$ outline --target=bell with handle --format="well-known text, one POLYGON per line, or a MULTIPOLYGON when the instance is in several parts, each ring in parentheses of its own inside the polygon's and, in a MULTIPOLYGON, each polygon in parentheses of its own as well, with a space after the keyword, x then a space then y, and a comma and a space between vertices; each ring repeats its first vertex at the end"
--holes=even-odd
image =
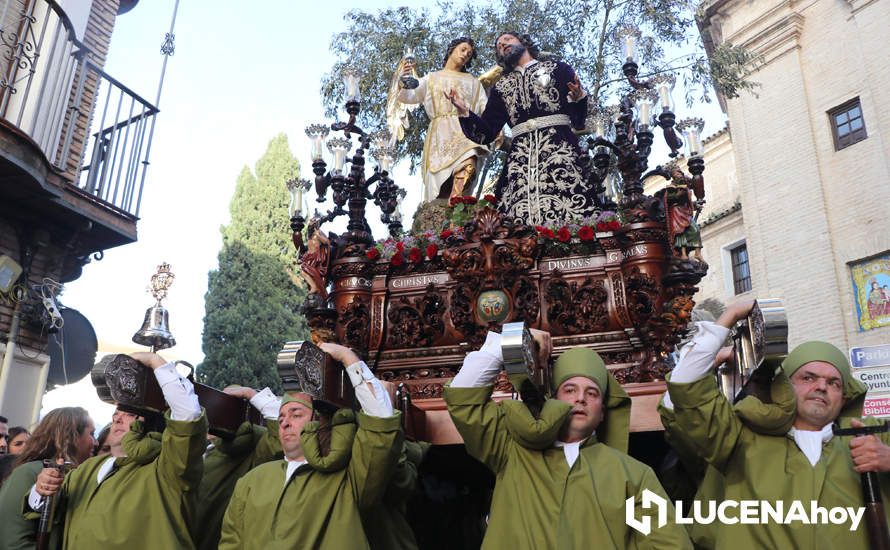
POLYGON ((132 341, 138 344, 148 346, 154 351, 165 349, 175 346, 176 342, 169 328, 169 318, 167 310, 161 305, 175 277, 171 270, 170 265, 166 263, 158 265, 157 271, 151 278, 149 290, 155 300, 155 304, 147 309, 142 326, 134 335, 132 341))

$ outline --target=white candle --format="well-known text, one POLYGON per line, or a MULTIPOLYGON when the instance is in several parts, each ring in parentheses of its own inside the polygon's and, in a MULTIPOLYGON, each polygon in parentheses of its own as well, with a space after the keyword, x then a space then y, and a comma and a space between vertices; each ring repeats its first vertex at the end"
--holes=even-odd
POLYGON ((299 183, 297 186, 296 194, 294 211, 294 215, 301 215, 302 211, 303 196, 302 183, 299 183))
POLYGON ((636 44, 637 38, 634 33, 629 32, 625 34, 624 40, 625 58, 626 62, 635 62, 636 58, 636 44))
POLYGON ((668 82, 661 82, 658 87, 658 91, 660 99, 661 108, 665 110, 670 110, 671 106, 671 91, 668 82))
POLYGON ((311 157, 313 161, 322 160, 323 154, 322 137, 321 135, 311 138, 311 157))
POLYGON ((641 101, 639 107, 639 119, 638 121, 641 128, 645 126, 647 129, 650 124, 651 117, 650 113, 651 105, 648 101, 641 101))

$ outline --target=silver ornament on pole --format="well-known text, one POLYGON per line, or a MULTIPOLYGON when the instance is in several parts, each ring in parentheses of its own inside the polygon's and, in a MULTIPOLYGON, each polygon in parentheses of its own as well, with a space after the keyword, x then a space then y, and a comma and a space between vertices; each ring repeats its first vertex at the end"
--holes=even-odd
POLYGON ((134 335, 132 339, 135 343, 151 347, 152 351, 157 351, 175 346, 176 341, 169 329, 169 318, 167 310, 162 306, 162 300, 167 297, 167 292, 175 278, 168 263, 163 263, 158 266, 157 271, 151 278, 149 290, 157 303, 147 309, 142 326, 134 335))

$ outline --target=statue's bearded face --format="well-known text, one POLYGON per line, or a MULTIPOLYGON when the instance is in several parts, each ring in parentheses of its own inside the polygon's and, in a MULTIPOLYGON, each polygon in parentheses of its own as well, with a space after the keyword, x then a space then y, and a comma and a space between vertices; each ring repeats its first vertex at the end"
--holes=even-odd
POLYGON ((509 71, 513 69, 517 66, 519 60, 525 52, 526 48, 517 37, 510 34, 504 34, 497 39, 496 46, 496 59, 499 64, 509 71))

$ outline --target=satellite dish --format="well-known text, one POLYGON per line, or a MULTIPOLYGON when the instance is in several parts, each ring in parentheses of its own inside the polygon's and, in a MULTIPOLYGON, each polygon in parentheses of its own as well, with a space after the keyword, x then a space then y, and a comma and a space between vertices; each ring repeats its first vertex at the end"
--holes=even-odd
POLYGON ((61 308, 60 311, 65 325, 56 333, 50 335, 47 352, 50 358, 50 363, 47 384, 48 388, 77 382, 90 372, 95 362, 98 345, 96 334, 89 320, 77 310, 70 308, 61 308))

